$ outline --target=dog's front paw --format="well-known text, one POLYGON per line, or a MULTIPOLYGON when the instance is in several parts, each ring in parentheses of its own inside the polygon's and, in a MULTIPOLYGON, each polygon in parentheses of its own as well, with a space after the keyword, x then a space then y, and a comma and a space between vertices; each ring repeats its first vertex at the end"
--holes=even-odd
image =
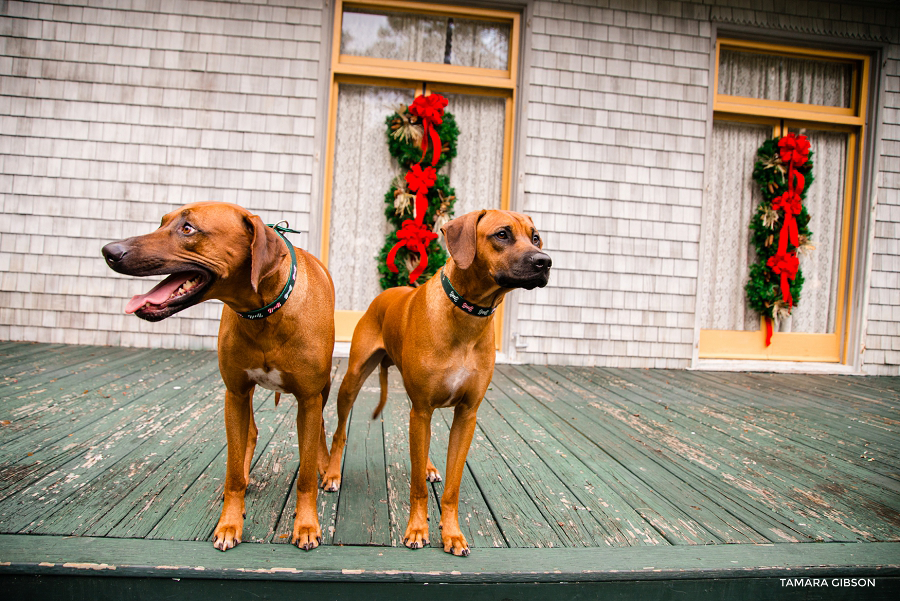
POLYGON ((423 548, 429 545, 428 530, 428 526, 427 522, 422 526, 414 526, 411 522, 408 526, 404 535, 403 542, 405 546, 411 549, 418 549, 423 548))
POLYGON ((456 556, 469 556, 470 552, 466 539, 461 533, 453 535, 442 534, 442 540, 445 552, 450 553, 456 556))
POLYGON ((223 517, 214 531, 214 539, 213 543, 215 548, 221 551, 226 551, 241 543, 243 520, 236 521, 226 521, 223 517))
POLYGON ((308 525, 304 525, 300 524, 295 520, 291 543, 295 545, 299 548, 306 551, 312 550, 320 545, 322 541, 322 532, 318 524, 308 525))

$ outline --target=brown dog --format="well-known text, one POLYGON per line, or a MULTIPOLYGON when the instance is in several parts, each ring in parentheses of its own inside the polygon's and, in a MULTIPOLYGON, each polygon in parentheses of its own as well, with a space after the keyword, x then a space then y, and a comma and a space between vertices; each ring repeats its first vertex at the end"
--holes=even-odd
POLYGON ((257 216, 233 204, 208 202, 187 205, 164 216, 160 228, 153 233, 107 244, 102 251, 110 268, 120 273, 138 276, 172 274, 147 294, 135 296, 125 310, 149 321, 157 321, 210 298, 224 301, 218 340, 219 369, 226 387, 225 420, 227 443, 227 466, 223 509, 214 533, 214 546, 224 552, 241 542, 244 517, 244 497, 258 433, 253 416, 252 397, 256 384, 276 392, 276 404, 280 393, 292 393, 298 401, 297 427, 300 462, 292 543, 305 550, 317 547, 322 538, 316 509, 317 471, 324 472, 328 456, 322 411, 329 392, 334 336, 334 290, 330 274, 315 257, 291 245, 257 216))
POLYGON ((459 489, 465 461, 475 430, 476 413, 492 378, 495 358, 493 311, 511 289, 543 287, 548 283, 551 260, 543 251, 540 237, 528 215, 505 211, 479 211, 454 219, 442 228, 451 258, 443 268, 444 282, 440 271, 419 288, 402 287, 386 290, 373 301, 354 330, 347 372, 339 389, 338 404, 339 421, 332 443, 330 460, 322 485, 328 491, 339 490, 341 459, 346 442, 346 422, 351 408, 367 376, 380 363, 381 399, 373 417, 378 416, 387 399, 387 367, 397 365, 412 405, 409 424, 411 463, 410 517, 404 537, 405 546, 415 549, 428 545, 428 495, 426 481, 438 479, 437 472, 428 458, 433 410, 440 408, 455 407, 448 448, 446 483, 440 506, 443 549, 456 555, 469 555, 468 544, 459 527, 458 514, 459 489))

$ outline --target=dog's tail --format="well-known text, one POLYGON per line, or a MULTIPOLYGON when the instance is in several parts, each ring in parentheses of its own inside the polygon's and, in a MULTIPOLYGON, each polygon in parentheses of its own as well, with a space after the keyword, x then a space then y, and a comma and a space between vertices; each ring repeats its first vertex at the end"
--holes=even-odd
POLYGON ((379 403, 373 413, 372 418, 373 420, 378 418, 385 406, 387 401, 388 383, 388 368, 390 364, 384 361, 381 363, 379 376, 380 384, 380 398, 379 403))

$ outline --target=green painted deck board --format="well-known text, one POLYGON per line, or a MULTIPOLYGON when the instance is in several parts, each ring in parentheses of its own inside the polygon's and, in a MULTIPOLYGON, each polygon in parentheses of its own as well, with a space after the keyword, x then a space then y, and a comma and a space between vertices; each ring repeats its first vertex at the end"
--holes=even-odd
MULTIPOLYGON (((892 455, 895 450, 893 445, 884 445, 848 441, 845 436, 847 424, 825 418, 802 417, 790 409, 760 408, 755 396, 751 393, 738 390, 716 388, 716 384, 710 384, 700 393, 700 387, 694 390, 679 389, 679 394, 696 400, 700 411, 725 428, 730 428, 733 432, 750 440, 763 442, 767 439, 779 444, 790 443, 791 449, 801 453, 806 463, 816 469, 821 469, 827 463, 831 468, 847 472, 851 476, 865 475, 865 481, 900 494, 900 483, 897 479, 896 459, 892 455), (739 415, 729 411, 729 403, 741 402, 743 410, 739 415), (716 390, 721 390, 723 394, 716 394, 716 390), (833 456, 840 461, 830 460, 833 456)), ((651 390, 672 390, 661 381, 663 376, 645 375, 651 390)))
MULTIPOLYGON (((616 578, 610 568, 623 558, 686 558, 671 549, 694 549, 712 559, 705 549, 746 549, 749 564, 764 566, 767 552, 798 558, 829 549, 846 562, 855 550, 879 549, 896 555, 900 542, 900 378, 692 372, 499 365, 481 410, 461 489, 461 524, 476 557, 524 582, 523 558, 542 557, 537 573, 556 563, 575 570, 568 558, 603 558, 602 578, 616 578)), ((378 395, 377 372, 368 381, 352 416, 341 492, 318 496, 324 547, 306 554, 290 546, 297 464, 294 398, 285 397, 276 409, 270 391, 256 391, 253 409, 260 433, 248 491, 244 543, 226 554, 213 551, 209 540, 221 509, 225 458, 222 385, 214 353, 0 343, 0 421, 0 469, 0 563, 12 552, 19 559, 0 569, 0 575, 35 567, 49 552, 81 557, 65 540, 84 541, 101 556, 120 547, 139 558, 144 544, 149 558, 165 549, 175 558, 220 570, 224 579, 249 575, 227 567, 240 558, 281 557, 289 568, 313 564, 319 575, 353 566, 377 566, 389 558, 412 571, 461 565, 461 583, 503 577, 440 552, 440 499, 443 483, 430 484, 431 549, 414 552, 402 548, 409 498, 408 403, 396 370, 391 371, 388 405, 381 419, 370 420, 378 395)), ((430 456, 443 474, 451 410, 435 412, 430 456)), ((336 424, 336 396, 347 360, 334 360, 332 393, 324 413, 329 442, 336 424)), ((185 573, 175 567, 155 574, 185 573)), ((631 574, 644 574, 636 563, 631 574)))
MULTIPOLYGON (((549 452, 558 458, 568 455, 573 462, 583 465, 586 475, 579 481, 595 500, 587 501, 580 497, 586 508, 607 513, 614 520, 623 524, 620 528, 632 544, 664 544, 668 541, 685 544, 702 544, 713 539, 702 526, 687 514, 677 515, 677 509, 662 497, 646 487, 644 483, 606 453, 602 448, 575 429, 567 426, 565 418, 553 412, 533 397, 527 394, 499 369, 495 373, 493 387, 501 390, 516 403, 511 407, 504 404, 507 412, 520 415, 522 426, 531 429, 532 435, 544 445, 553 445, 549 452)), ((766 541, 760 537, 759 543, 766 541)))
MULTIPOLYGON (((146 388, 137 385, 134 393, 128 397, 113 398, 95 391, 78 395, 85 400, 79 403, 73 419, 62 421, 56 418, 57 408, 68 404, 66 400, 47 403, 49 409, 35 421, 28 417, 15 420, 0 432, 4 436, 2 464, 13 471, 27 471, 33 480, 65 466, 67 461, 72 461, 109 440, 123 436, 136 427, 139 435, 152 416, 168 410, 168 403, 176 403, 199 378, 208 377, 217 372, 208 361, 192 372, 175 372, 183 377, 180 381, 185 392, 176 395, 173 386, 166 388, 173 380, 165 376, 156 378, 148 373, 145 380, 146 388)), ((28 483, 28 479, 18 477, 0 479, 0 499, 4 499, 28 483)))
POLYGON ((338 510, 334 536, 334 544, 388 546, 391 539, 385 464, 384 440, 382 422, 371 419, 371 407, 377 403, 378 392, 369 387, 364 387, 360 393, 350 417, 341 483, 339 491, 338 510))
POLYGON ((866 514, 875 511, 848 489, 844 495, 851 498, 846 502, 837 494, 826 500, 815 486, 823 483, 822 479, 784 455, 785 459, 771 456, 756 456, 740 438, 725 436, 706 424, 689 418, 673 418, 679 405, 671 404, 668 410, 662 402, 651 402, 645 397, 640 396, 636 388, 603 370, 601 376, 587 382, 572 369, 570 377, 580 385, 590 388, 596 385, 604 391, 588 404, 587 412, 596 409, 599 413, 598 419, 613 419, 632 429, 635 434, 654 444, 668 446, 671 452, 678 450, 690 459, 693 466, 703 469, 719 480, 719 487, 742 491, 761 503, 770 504, 772 498, 780 499, 777 509, 783 516, 792 518, 812 536, 826 540, 852 541, 860 539, 889 540, 900 534, 888 521, 874 520, 871 527, 865 529, 866 514), (859 501, 859 505, 852 507, 853 501, 859 501))
POLYGON ((776 433, 817 451, 838 456, 851 463, 866 464, 865 468, 896 477, 896 447, 891 443, 884 448, 885 453, 876 464, 860 457, 875 447, 869 441, 848 439, 846 424, 839 428, 839 421, 816 412, 798 412, 795 406, 766 404, 760 401, 760 395, 737 386, 727 386, 723 381, 715 381, 704 378, 692 380, 690 375, 683 378, 688 382, 696 382, 696 386, 675 388, 666 379, 665 372, 646 372, 646 380, 655 382, 656 386, 677 395, 695 399, 712 410, 719 409, 725 417, 735 422, 741 422, 754 429, 776 433), (731 407, 738 401, 743 410, 736 414, 731 407))
MULTIPOLYGON (((647 488, 666 494, 676 490, 684 512, 696 511, 699 519, 705 511, 721 520, 720 539, 706 542, 742 542, 739 537, 747 537, 752 540, 756 534, 769 540, 787 541, 810 540, 793 529, 789 518, 781 518, 768 507, 748 499, 729 486, 721 486, 719 478, 710 476, 709 472, 684 456, 685 448, 677 438, 667 441, 678 446, 673 449, 637 435, 633 427, 616 419, 610 419, 589 410, 589 402, 599 397, 560 378, 547 379, 534 369, 514 368, 521 374, 527 373, 533 383, 531 387, 541 384, 545 387, 544 395, 552 394, 555 400, 554 410, 564 414, 573 428, 580 430, 646 483, 647 488)), ((706 527, 714 533, 720 525, 710 521, 706 527)), ((525 386, 529 386, 522 378, 518 378, 525 386)))
MULTIPOLYGON (((645 390, 640 371, 632 377, 630 401, 640 410, 647 411, 661 419, 670 411, 678 412, 686 418, 685 427, 704 427, 710 443, 727 445, 743 463, 751 462, 762 466, 772 478, 791 487, 790 493, 803 496, 803 501, 819 504, 818 493, 823 487, 833 486, 821 482, 821 476, 826 474, 828 481, 841 481, 854 483, 837 495, 838 500, 822 506, 822 511, 846 511, 853 506, 852 513, 859 513, 860 509, 873 511, 883 516, 890 516, 893 510, 877 502, 886 492, 898 494, 898 490, 891 479, 878 477, 870 471, 843 461, 828 460, 822 453, 817 453, 788 439, 771 440, 766 436, 756 434, 760 431, 733 424, 733 418, 718 412, 709 412, 707 407, 683 401, 670 406, 669 410, 661 409, 654 389, 645 390), (782 449, 786 451, 773 453, 773 449, 782 449)), ((890 521, 900 525, 900 514, 896 514, 890 521)), ((900 530, 887 533, 888 538, 900 535, 900 530)), ((563 373, 575 374, 574 369, 563 373)), ((572 376, 578 379, 582 381, 582 376, 572 376)), ((845 519, 848 524, 853 519, 845 519)))
POLYGON ((736 392, 746 394, 751 391, 751 397, 756 397, 763 406, 788 411, 791 415, 814 420, 824 425, 832 425, 835 433, 853 442, 867 442, 878 440, 888 443, 892 442, 892 433, 897 425, 897 420, 887 420, 868 411, 873 402, 861 406, 859 402, 852 402, 847 395, 836 396, 836 392, 831 390, 810 394, 805 387, 789 387, 775 384, 767 378, 758 378, 767 374, 736 374, 725 382, 716 374, 694 374, 694 378, 701 378, 704 386, 711 385, 722 391, 726 398, 731 397, 736 392))

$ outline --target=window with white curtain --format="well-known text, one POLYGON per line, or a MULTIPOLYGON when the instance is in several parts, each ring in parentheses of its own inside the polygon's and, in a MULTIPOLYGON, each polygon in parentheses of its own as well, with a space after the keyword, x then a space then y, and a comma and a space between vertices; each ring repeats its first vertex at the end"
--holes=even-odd
MULTIPOLYGON (((810 139, 815 182, 808 188, 804 203, 809 213, 813 250, 798 254, 804 281, 801 297, 791 316, 776 323, 776 333, 825 335, 834 349, 839 349, 846 316, 847 286, 853 249, 849 226, 854 218, 856 151, 864 123, 865 91, 862 81, 868 65, 866 56, 845 53, 778 47, 768 44, 726 40, 719 42, 713 128, 709 144, 708 186, 702 214, 704 233, 698 302, 701 358, 780 358, 777 345, 763 352, 755 334, 762 335, 760 316, 748 306, 744 289, 749 277, 749 266, 757 260, 748 228, 763 198, 751 176, 758 149, 765 140, 792 132, 806 135, 810 139), (735 336, 704 335, 715 332, 734 332, 735 336)), ((841 360, 837 350, 828 359, 820 352, 813 360, 841 360)), ((804 359, 796 344, 789 359, 804 359)))

